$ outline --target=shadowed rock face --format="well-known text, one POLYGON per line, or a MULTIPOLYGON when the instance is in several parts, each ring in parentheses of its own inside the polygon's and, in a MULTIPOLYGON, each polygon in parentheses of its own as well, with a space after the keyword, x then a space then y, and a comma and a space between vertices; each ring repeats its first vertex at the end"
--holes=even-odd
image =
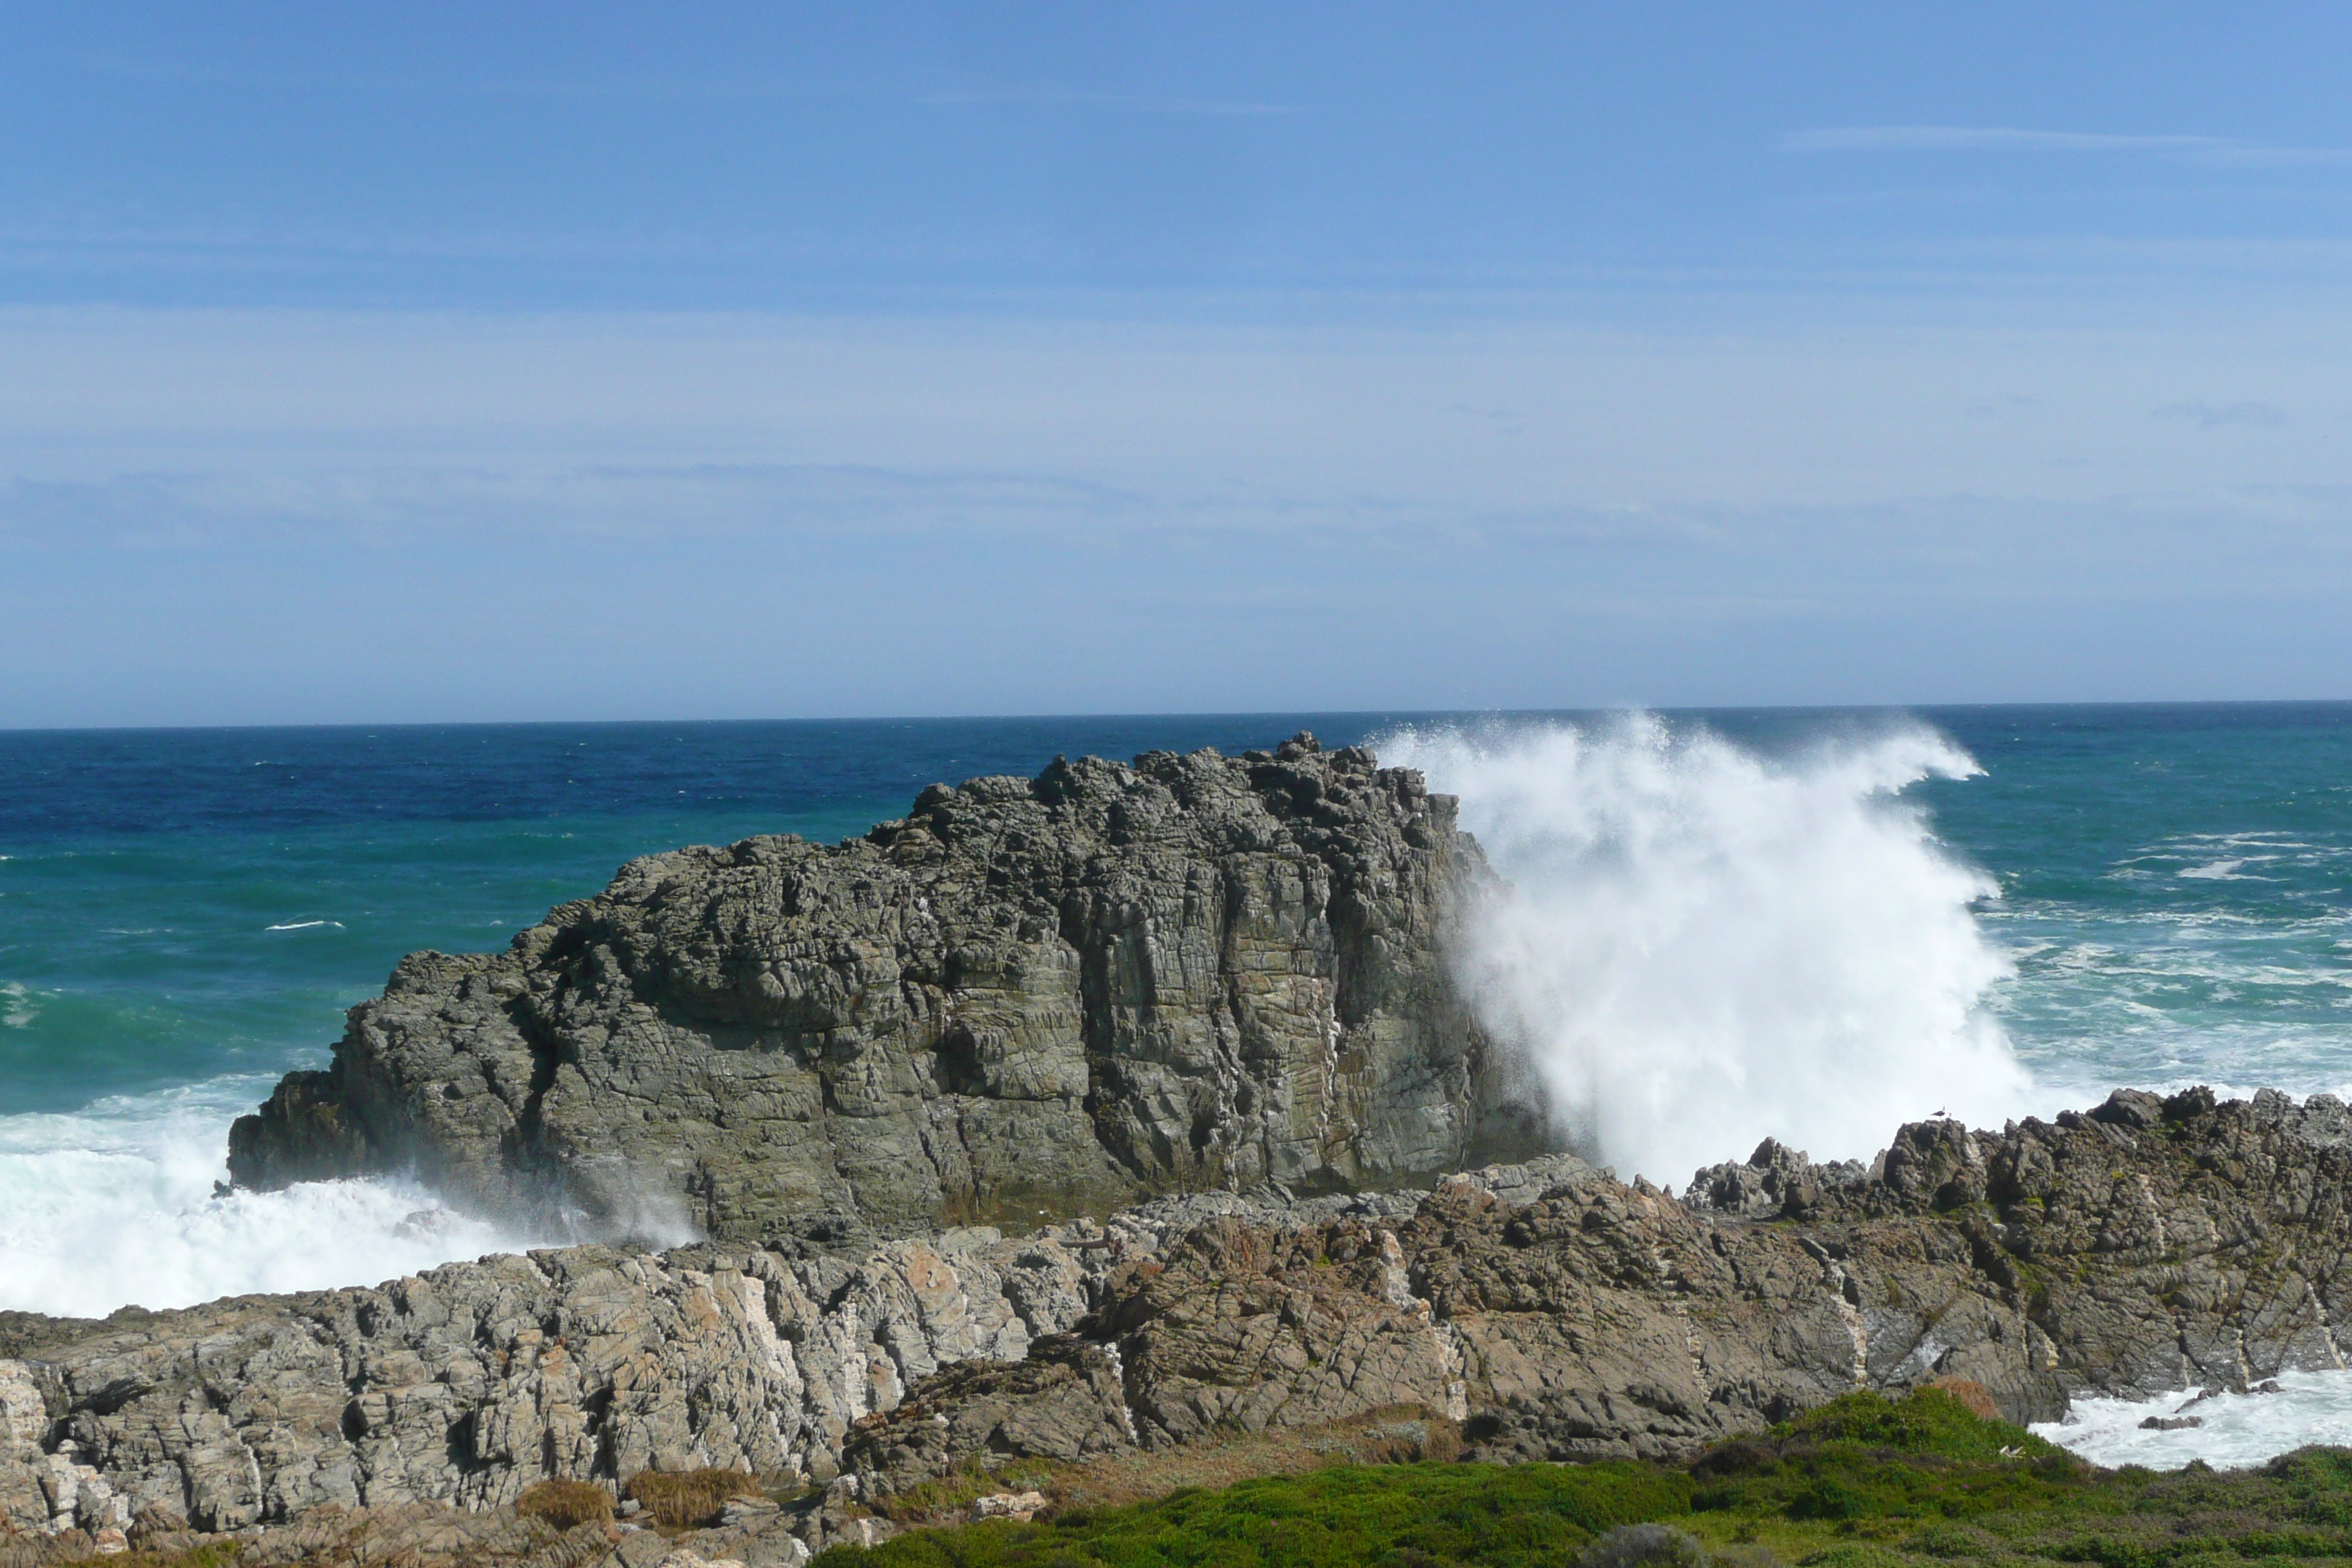
POLYGON ((989 778, 924 791, 909 816, 837 847, 772 837, 632 861, 602 896, 561 907, 501 954, 407 957, 380 998, 354 1008, 331 1072, 294 1074, 231 1134, 230 1171, 246 1186, 411 1167, 462 1201, 500 1211, 567 1208, 604 1232, 699 1228, 722 1240, 845 1226, 890 1231, 974 1218, 1095 1214, 1153 1193, 1277 1181, 1309 1191, 1389 1187, 1533 1146, 1538 1120, 1519 1104, 1452 981, 1440 942, 1453 914, 1488 873, 1446 797, 1357 748, 1325 753, 1303 735, 1272 754, 1148 753, 1133 764, 1057 761, 1035 779, 989 778))

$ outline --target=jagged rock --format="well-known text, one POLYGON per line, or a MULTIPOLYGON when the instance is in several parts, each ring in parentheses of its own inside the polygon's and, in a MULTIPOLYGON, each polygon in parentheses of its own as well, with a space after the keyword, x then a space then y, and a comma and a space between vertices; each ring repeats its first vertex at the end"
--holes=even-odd
POLYGON ((1869 1173, 1859 1163, 1849 1161, 1817 1166, 1804 1152, 1790 1149, 1767 1137, 1743 1163, 1727 1163, 1697 1171, 1685 1194, 1691 1206, 1748 1218, 1802 1217, 1820 1206, 1824 1185, 1850 1185, 1864 1181, 1869 1173))
MULTIPOLYGON (((2327 1095, 2297 1107, 2279 1095, 2222 1105, 2192 1092, 2162 1103, 2149 1126, 2077 1115, 1990 1134, 1937 1121, 1905 1127, 1874 1180, 1858 1164, 1822 1169, 1771 1143, 1745 1164, 1700 1173, 1685 1205, 1589 1170, 1540 1183, 1503 1168, 1450 1178, 1410 1216, 1227 1209, 1179 1232, 1108 1226, 1128 1247, 1091 1329, 1114 1339, 1140 1446, 1165 1447, 1221 1432, 1314 1425, 1396 1402, 1461 1403, 1473 1458, 1565 1459, 1673 1454, 1787 1416, 1849 1389, 1941 1385, 1974 1409, 2025 1421, 2057 1417, 2073 1392, 2143 1396, 2204 1382, 2243 1390, 2275 1371, 2342 1366, 2333 1322, 2352 1311, 2352 1291, 2331 1265, 2352 1237, 2342 1194, 2352 1173, 2352 1115, 2327 1095)), ((939 1422, 954 1424, 959 1388, 1006 1386, 966 1367, 912 1394, 939 1422)))
POLYGON ((1570 1190, 1596 1175, 1612 1176, 1606 1169, 1598 1172, 1580 1157, 1565 1152, 1538 1157, 1520 1163, 1493 1165, 1455 1173, 1441 1180, 1440 1191, 1456 1187, 1486 1193, 1506 1206, 1523 1206, 1559 1192, 1570 1190))
POLYGON ((1854 1389, 1940 1384, 2016 1420, 2055 1418, 2072 1394, 2151 1395, 2188 1387, 2247 1390, 2281 1373, 2344 1366, 2336 1324, 2352 1315, 2352 1279, 2338 1265, 2352 1239, 2352 1111, 2325 1094, 2300 1104, 2266 1090, 2249 1103, 2174 1095, 2148 1120, 2071 1114, 1987 1132, 1937 1121, 1904 1127, 1875 1176, 1832 1178, 1774 1148, 1680 1201, 1563 1160, 1466 1173, 1426 1194, 1286 1196, 1277 1189, 1174 1197, 1020 1239, 979 1227, 853 1250, 702 1246, 653 1257, 597 1246, 450 1266, 377 1289, 240 1300, 95 1322, 12 1317, 0 1326, 0 1488, 9 1525, 65 1543, 129 1522, 142 1540, 444 1501, 484 1509, 549 1474, 614 1484, 638 1468, 717 1466, 835 1483, 798 1510, 751 1507, 693 1551, 765 1567, 802 1551, 888 1532, 865 1504, 929 1476, 1024 1455, 1079 1461, 1280 1428, 1314 1428, 1412 1404, 1461 1427, 1469 1455, 1499 1459, 1675 1455, 1854 1389))
POLYGON ((974 1521, 990 1519, 1003 1519, 1022 1522, 1030 1521, 1049 1501, 1042 1492, 1031 1490, 1018 1493, 997 1493, 976 1499, 968 1516, 974 1521))
POLYGON ((1134 1447, 1138 1438, 1125 1408, 1121 1370, 1115 1352, 1072 1335, 1037 1341, 1023 1363, 972 1362, 950 1369, 919 1385, 923 1394, 861 1420, 845 1446, 842 1466, 858 1478, 862 1489, 887 1494, 971 1464, 1031 1457, 1077 1462, 1134 1447))
POLYGON ((1057 760, 1035 779, 985 778, 923 791, 909 816, 835 847, 770 837, 634 860, 599 897, 562 906, 500 954, 408 956, 379 998, 355 1007, 329 1073, 294 1073, 231 1133, 231 1173, 246 1186, 411 1167, 463 1201, 495 1209, 562 1207, 605 1234, 674 1235, 689 1224, 721 1240, 805 1230, 826 1215, 897 1233, 950 1221, 1099 1214, 1158 1191, 1276 1182, 1321 1191, 1420 1184, 1466 1162, 1538 1149, 1537 1121, 1457 992, 1440 942, 1460 903, 1487 876, 1475 843, 1454 829, 1454 801, 1356 747, 1326 753, 1304 734, 1272 754, 1146 753, 1131 765, 1057 760))
POLYGON ((974 1358, 1021 1361, 1036 1337, 1061 1333, 1087 1310, 1105 1258, 1050 1234, 1010 1243, 986 1230, 887 1245, 856 1259, 694 1249, 667 1258, 590 1247, 449 1265, 375 1289, 236 1299, 175 1313, 127 1311, 101 1323, 59 1323, 50 1340, 26 1330, 14 1337, 31 1361, 0 1362, 0 1410, 16 1411, 15 1447, 0 1457, 0 1520, 42 1530, 148 1522, 218 1532, 300 1517, 324 1506, 381 1508, 425 1499, 474 1508, 511 1502, 527 1483, 551 1476, 614 1482, 640 1470, 721 1466, 768 1475, 831 1475, 853 1424, 942 1366, 974 1358))

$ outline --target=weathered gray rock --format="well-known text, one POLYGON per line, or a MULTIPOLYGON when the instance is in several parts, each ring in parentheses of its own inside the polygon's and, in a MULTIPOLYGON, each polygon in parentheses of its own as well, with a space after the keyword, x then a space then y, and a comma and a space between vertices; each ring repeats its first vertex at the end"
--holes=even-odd
POLYGON ((1320 1192, 1420 1184, 1465 1163, 1536 1151, 1538 1122, 1458 994, 1441 942, 1454 911, 1487 875, 1475 844, 1454 828, 1454 802, 1356 748, 1326 753, 1303 735, 1272 754, 1148 753, 1129 765, 1058 760, 1035 779, 987 778, 925 790, 909 816, 836 847, 772 837, 632 861, 599 897, 563 906, 500 954, 411 954, 379 997, 354 1009, 331 1072, 294 1074, 232 1133, 231 1173, 248 1186, 404 1167, 480 1208, 567 1208, 597 1235, 701 1231, 723 1240, 865 1225, 895 1234, 942 1223, 1104 1213, 1153 1193, 1278 1183, 1320 1192))
POLYGON ((704 1245, 655 1257, 595 1246, 450 1266, 374 1289, 232 1300, 177 1313, 128 1310, 102 1322, 0 1319, 0 1518, 59 1542, 131 1521, 133 1532, 251 1528, 339 1509, 395 1518, 415 1503, 497 1506, 547 1475, 615 1482, 640 1468, 715 1465, 833 1485, 791 1517, 748 1502, 698 1552, 762 1563, 892 1527, 862 1515, 858 1500, 971 1464, 1034 1455, 1075 1461, 1423 1406, 1430 1425, 1458 1424, 1472 1456, 1505 1459, 1677 1455, 1851 1391, 1969 1379, 2012 1419, 2054 1417, 2071 1395, 2251 1387, 2281 1372, 2343 1367, 2337 1322, 2352 1321, 2352 1112, 2328 1096, 2221 1103, 2199 1090, 2162 1100, 2120 1093, 2094 1112, 1983 1131, 1939 1121, 1904 1127, 1874 1174, 1817 1168, 1777 1147, 1696 1180, 1687 1202, 1560 1157, 1460 1173, 1426 1194, 1288 1196, 1276 1188, 1173 1196, 1018 1240, 982 1226, 851 1249, 704 1245))
MULTIPOLYGON (((2164 1100, 2124 1090, 2093 1112, 1986 1133, 1940 1121, 1907 1125, 1877 1167, 1820 1166, 1769 1142, 1746 1163, 1700 1172, 1685 1204, 1565 1159, 1448 1177, 1412 1214, 1317 1212, 1235 1198, 1178 1226, 1112 1220, 1120 1252, 1090 1328, 1121 1355, 1122 1411, 1143 1447, 1350 1418, 1400 1402, 1461 1415, 1474 1458, 1569 1459, 1679 1454, 1859 1388, 1895 1390, 1953 1377, 1980 1384, 2013 1420, 2055 1418, 2074 1393, 2147 1395, 2200 1386, 2246 1388, 2281 1371, 2343 1368, 2337 1329, 2352 1309, 2343 1260, 2351 1232, 2352 1113, 2326 1095, 2299 1106, 2274 1093, 2221 1106, 2201 1089, 2164 1100)), ((1003 1411, 1005 1379, 969 1366, 912 1391, 909 1405, 943 1433, 986 1427, 987 1445, 910 1440, 900 1415, 880 1419, 866 1447, 889 1451, 873 1468, 901 1487, 936 1463, 1026 1452, 1003 1411)), ((1110 1413, 1066 1377, 1041 1396, 1098 1429, 1110 1413)))
POLYGON ((1014 1363, 974 1360, 921 1383, 922 1395, 862 1419, 844 1447, 843 1465, 869 1491, 886 1493, 978 1463, 1019 1457, 1079 1461, 1132 1449, 1139 1436, 1126 1410, 1122 1369, 1116 1349, 1070 1335, 1037 1341, 1026 1360, 1014 1363))
POLYGON ((1802 1152, 1790 1149, 1768 1137, 1744 1163, 1725 1163, 1696 1173, 1685 1198, 1695 1208, 1750 1218, 1802 1217, 1821 1206, 1823 1186, 1846 1186, 1865 1181, 1870 1173, 1856 1161, 1817 1165, 1802 1152))
POLYGON ((716 1466, 781 1477, 834 1475, 842 1442, 860 1416, 897 1405, 906 1386, 959 1361, 1022 1361, 1034 1338, 1062 1333, 1088 1310, 1103 1257, 1077 1231, 1008 1242, 987 1229, 891 1244, 855 1259, 699 1248, 665 1258, 590 1247, 450 1265, 375 1289, 236 1299, 179 1312, 126 1311, 102 1322, 16 1322, 0 1375, 7 1447, 0 1452, 0 1521, 45 1531, 131 1522, 217 1532, 291 1520, 325 1506, 377 1510, 425 1500, 473 1509, 511 1502, 529 1482, 551 1476, 615 1481, 641 1470, 716 1466))

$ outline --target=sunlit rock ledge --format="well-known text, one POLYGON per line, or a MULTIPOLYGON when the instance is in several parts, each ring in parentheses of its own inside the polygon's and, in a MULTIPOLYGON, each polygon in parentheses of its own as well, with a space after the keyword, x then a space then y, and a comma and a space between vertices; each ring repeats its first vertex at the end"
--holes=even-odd
MULTIPOLYGON (((1458 1429, 1462 1454, 1493 1459, 1667 1457, 1780 1420, 1856 1387, 1895 1391, 1954 1375, 1981 1385, 2010 1419, 2049 1419, 2074 1394, 2248 1386, 2283 1372, 2338 1368, 2351 1114, 2328 1096, 2229 1102, 2197 1089, 2165 1100, 2123 1090, 2092 1111, 1985 1132, 1944 1121, 1909 1124, 1873 1166, 1816 1167, 1777 1145, 1699 1173, 1682 1200, 1561 1154, 1444 1177, 1431 1192, 1297 1197, 1275 1188, 1169 1198, 1014 1237, 983 1226, 839 1248, 809 1239, 641 1253, 601 1245, 457 1263, 376 1288, 247 1298, 91 1322, 15 1315, 0 1321, 0 1507, 14 1528, 228 1531, 297 1519, 317 1507, 502 1506, 550 1476, 617 1486, 637 1472, 712 1467, 876 1493, 1024 1454, 1076 1460, 1328 1424, 1410 1405, 1458 1429)), ((824 1542, 823 1510, 801 1521, 824 1542)))

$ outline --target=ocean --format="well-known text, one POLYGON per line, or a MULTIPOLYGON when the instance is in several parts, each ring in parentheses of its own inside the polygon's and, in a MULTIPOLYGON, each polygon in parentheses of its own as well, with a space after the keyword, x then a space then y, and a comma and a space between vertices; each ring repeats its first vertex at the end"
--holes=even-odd
MULTIPOLYGON (((2252 704, 1592 715, 1363 714, 0 732, 0 1307, 76 1314, 386 1279, 456 1257, 569 1237, 512 1233, 395 1180, 216 1196, 226 1125, 290 1068, 323 1065, 345 1008, 374 992, 405 951, 488 949, 640 853, 772 831, 834 840, 898 814, 929 782, 1034 770, 1054 755, 1269 746, 1300 729, 1418 764, 1451 791, 1510 886, 1466 949, 1495 1020, 1519 1034, 1584 1147, 1677 1186, 1697 1163, 1742 1155, 1766 1131, 1826 1158, 1869 1155, 1900 1121, 1948 1110, 1979 1123, 2094 1101, 2117 1085, 2352 1093, 2352 704, 2252 704)), ((2102 1406, 2053 1433, 2097 1458, 2243 1460, 2352 1419, 2352 1383, 2308 1378, 2200 1430, 2153 1435, 2102 1406)))

